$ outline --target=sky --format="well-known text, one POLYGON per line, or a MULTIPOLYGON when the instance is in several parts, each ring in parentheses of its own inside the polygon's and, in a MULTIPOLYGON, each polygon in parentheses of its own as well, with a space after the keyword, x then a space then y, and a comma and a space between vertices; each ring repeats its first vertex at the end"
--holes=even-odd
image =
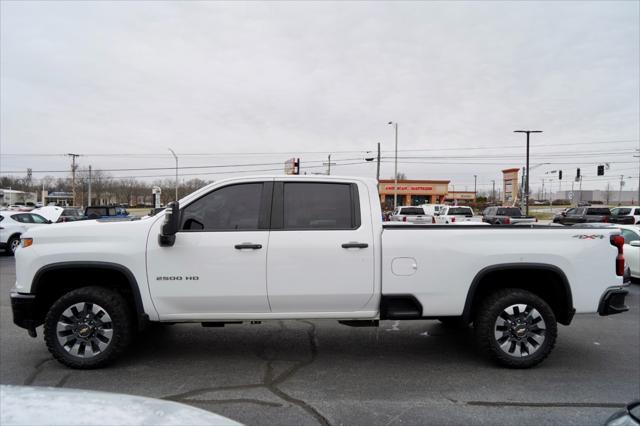
POLYGON ((374 157, 378 142, 382 148, 381 178, 393 177, 394 131, 390 121, 398 123, 398 170, 411 179, 450 179, 457 189, 472 190, 476 174, 479 192, 501 178, 501 169, 524 166, 526 136, 512 132, 517 129, 539 129, 545 132, 531 136, 531 186, 539 185, 545 177, 557 185, 553 170, 563 170, 565 186, 581 167, 585 188, 603 188, 607 182, 617 187, 623 174, 627 189, 637 188, 640 164, 633 154, 640 146, 640 1, 566 2, 149 2, 0 2, 0 174, 24 175, 30 167, 36 180, 44 175, 66 176, 71 163, 65 153, 77 153, 80 166, 110 171, 111 176, 172 177, 175 163, 169 148, 177 152, 180 167, 208 166, 180 170, 183 179, 216 180, 237 175, 282 173, 284 160, 299 156, 304 173, 325 173, 329 153, 334 174, 376 177, 376 164, 363 159, 374 157), (605 178, 596 176, 597 164, 609 163, 605 178), (166 167, 162 170, 119 170, 166 167))

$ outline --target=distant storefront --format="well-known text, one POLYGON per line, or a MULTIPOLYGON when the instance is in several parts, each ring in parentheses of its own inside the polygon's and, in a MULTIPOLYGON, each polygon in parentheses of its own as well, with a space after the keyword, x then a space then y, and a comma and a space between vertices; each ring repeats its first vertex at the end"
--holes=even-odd
POLYGON ((443 203, 448 193, 449 180, 399 180, 396 187, 394 180, 380 180, 379 185, 380 203, 387 208, 392 208, 394 203, 394 195, 397 189, 398 205, 405 205, 436 204, 443 203))

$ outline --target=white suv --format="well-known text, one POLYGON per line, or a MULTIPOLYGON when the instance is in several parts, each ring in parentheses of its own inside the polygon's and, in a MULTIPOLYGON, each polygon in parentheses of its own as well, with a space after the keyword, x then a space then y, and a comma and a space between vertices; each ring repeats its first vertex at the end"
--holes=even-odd
POLYGON ((0 212, 0 249, 3 249, 10 254, 14 254, 20 243, 20 238, 21 234, 33 226, 37 226, 45 224, 50 224, 51 222, 42 216, 34 213, 6 210, 0 212))

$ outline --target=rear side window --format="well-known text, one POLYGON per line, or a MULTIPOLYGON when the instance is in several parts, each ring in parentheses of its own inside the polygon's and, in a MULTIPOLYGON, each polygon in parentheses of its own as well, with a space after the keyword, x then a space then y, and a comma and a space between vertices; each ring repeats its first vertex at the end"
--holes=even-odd
POLYGON ((640 215, 640 208, 636 208, 638 209, 635 209, 635 213, 633 214, 637 215, 640 215))
POLYGON ((404 208, 400 209, 400 214, 403 215, 423 215, 425 214, 423 208, 417 207, 406 207, 408 208, 404 208))
POLYGON ((607 208, 588 208, 587 211, 587 215, 605 215, 609 216, 611 213, 609 209, 607 208))
POLYGON ((90 207, 86 209, 86 214, 88 217, 95 216, 102 216, 107 214, 107 209, 103 208, 94 207, 90 207))
POLYGON ((283 230, 311 230, 322 229, 345 230, 358 228, 360 224, 359 211, 357 207, 357 186, 349 184, 332 183, 285 182, 283 186, 283 230))
POLYGON ((223 231, 258 230, 263 183, 247 183, 222 187, 204 196, 185 207, 182 212, 180 229, 187 231, 223 231))
POLYGON ((13 215, 12 218, 16 221, 22 223, 33 223, 33 221, 30 214, 18 214, 17 215, 13 215))

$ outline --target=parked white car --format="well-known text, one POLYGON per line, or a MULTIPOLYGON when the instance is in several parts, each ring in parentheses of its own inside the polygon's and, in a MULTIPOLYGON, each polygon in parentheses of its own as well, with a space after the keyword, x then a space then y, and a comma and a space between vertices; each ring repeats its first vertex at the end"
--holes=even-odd
POLYGON ((612 222, 623 223, 640 224, 640 206, 619 206, 621 207, 611 208, 611 214, 612 222), (628 223, 625 219, 628 219, 628 223))
POLYGON ((78 426, 101 426, 105 425, 122 426, 143 426, 147 425, 170 426, 188 425, 199 426, 241 426, 240 423, 214 413, 180 403, 145 397, 114 393, 64 388, 0 385, 0 423, 4 426, 50 426, 55 425, 78 426))
POLYGON ((440 213, 435 218, 435 222, 438 224, 453 224, 467 222, 483 223, 481 216, 476 216, 472 208, 468 206, 445 206, 440 209, 440 213))
POLYGON ((433 216, 426 215, 422 207, 418 206, 398 206, 394 211, 390 217, 390 221, 395 222, 407 222, 417 224, 425 224, 434 223, 433 216))
POLYGON ((40 215, 33 213, 8 210, 0 211, 0 249, 4 250, 10 253, 14 253, 20 244, 20 235, 33 227, 51 223, 49 220, 40 215))
POLYGON ((621 229, 621 234, 624 239, 624 255, 631 272, 632 278, 640 279, 640 225, 618 225, 617 227, 621 229))

